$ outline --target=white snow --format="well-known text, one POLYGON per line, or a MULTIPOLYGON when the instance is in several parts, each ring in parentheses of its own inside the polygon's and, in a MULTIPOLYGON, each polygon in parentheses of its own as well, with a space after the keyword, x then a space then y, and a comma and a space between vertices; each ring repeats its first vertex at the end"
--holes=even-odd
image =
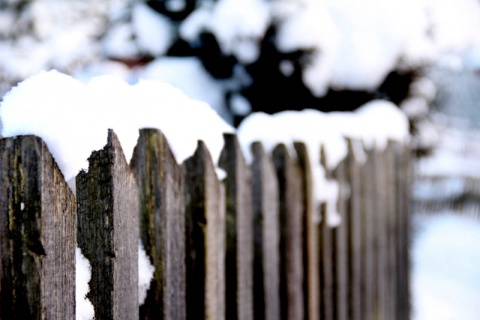
POLYGON ((227 124, 205 103, 191 99, 178 89, 170 85, 157 81, 145 80, 131 86, 122 80, 111 76, 95 77, 85 85, 79 81, 55 71, 40 73, 22 82, 5 96, 0 106, 0 117, 3 123, 2 135, 6 137, 24 134, 36 134, 44 139, 67 181, 76 176, 80 170, 88 168, 87 159, 92 151, 101 149, 106 143, 107 128, 113 128, 119 137, 126 157, 130 159, 138 137, 138 129, 148 127, 161 129, 168 138, 177 161, 181 163, 194 153, 198 139, 205 140, 214 160, 218 160, 223 144, 223 132, 232 132, 232 128, 227 124))
POLYGON ((208 104, 214 109, 225 119, 229 119, 232 117, 227 110, 224 101, 224 93, 225 89, 223 83, 215 79, 206 72, 199 60, 193 57, 163 57, 158 58, 147 65, 141 71, 140 69, 137 77, 148 80, 156 80, 168 83, 180 89, 191 98, 202 101, 208 104))
MULTIPOLYGON (((406 116, 392 103, 385 101, 377 100, 366 104, 354 112, 346 112, 324 113, 315 110, 287 111, 271 115, 263 113, 254 113, 243 121, 238 130, 238 137, 244 151, 247 161, 252 161, 250 146, 254 141, 261 141, 268 152, 272 152, 274 147, 280 143, 285 144, 290 151, 291 156, 296 157, 293 143, 297 141, 304 142, 307 146, 312 165, 314 180, 314 190, 317 203, 327 202, 327 214, 328 222, 332 225, 336 225, 340 222, 336 207, 337 198, 339 190, 336 181, 327 179, 325 170, 333 170, 347 154, 348 147, 345 138, 350 138, 361 141, 367 149, 376 148, 380 150, 386 147, 389 140, 407 142, 409 138, 409 125, 406 116), (321 146, 325 148, 326 158, 326 168, 321 166, 320 151, 321 146)), ((363 152, 356 152, 360 161, 364 156, 363 152)))
POLYGON ((236 115, 243 116, 247 116, 252 110, 251 104, 249 102, 246 98, 239 94, 233 94, 231 98, 230 99, 230 105, 232 109, 232 113, 236 115))
POLYGON ((89 290, 89 282, 91 278, 91 266, 89 262, 83 255, 80 249, 77 247, 75 252, 76 254, 76 294, 75 298, 76 304, 76 320, 90 320, 94 318, 94 310, 93 306, 86 296, 89 290))
POLYGON ((480 293, 480 223, 474 219, 446 212, 439 212, 432 216, 418 216, 413 226, 417 229, 412 249, 412 301, 415 301, 412 320, 452 320, 456 319, 469 320, 476 320, 480 311, 479 297, 480 293))
MULTIPOLYGON (((288 12, 288 16, 285 16, 284 7, 285 3, 281 1, 278 4, 282 6, 275 9, 275 18, 280 20, 276 40, 276 44, 280 51, 285 52, 290 52, 303 49, 311 52, 307 62, 303 64, 303 81, 315 96, 324 96, 329 86, 333 71, 335 58, 337 54, 340 39, 337 27, 332 19, 328 9, 321 3, 317 3, 309 2, 308 5, 291 8, 292 12, 288 12)), ((284 67, 280 66, 283 72, 287 71, 284 67)))
POLYGON ((270 13, 268 1, 263 0, 220 0, 213 6, 203 6, 193 12, 182 25, 180 34, 186 39, 191 41, 195 40, 202 30, 212 32, 216 37, 223 52, 227 54, 231 54, 237 57, 240 62, 247 63, 251 63, 257 60, 259 53, 259 42, 263 37, 270 21, 270 13))
POLYGON ((146 253, 144 248, 140 239, 139 238, 138 253, 139 257, 138 258, 138 277, 139 275, 138 286, 139 288, 138 293, 139 305, 143 304, 146 298, 148 289, 149 289, 152 280, 155 269, 151 263, 147 254, 146 253))
POLYGON ((138 2, 133 6, 132 18, 133 30, 136 36, 136 40, 139 48, 145 52, 154 56, 164 54, 172 43, 174 34, 173 26, 166 16, 161 15, 142 2, 138 2))

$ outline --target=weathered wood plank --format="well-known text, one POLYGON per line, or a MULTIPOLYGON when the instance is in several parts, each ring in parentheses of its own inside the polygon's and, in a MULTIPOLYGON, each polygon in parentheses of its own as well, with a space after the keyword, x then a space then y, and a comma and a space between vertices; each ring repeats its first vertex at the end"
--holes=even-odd
POLYGON ((303 213, 302 217, 303 229, 303 266, 304 280, 303 284, 304 300, 305 319, 316 320, 320 320, 320 283, 318 269, 319 271, 319 240, 318 227, 319 219, 314 196, 314 189, 313 174, 310 159, 308 152, 307 147, 304 143, 296 142, 294 146, 298 157, 302 175, 303 203, 303 213))
POLYGON ((186 293, 185 274, 185 209, 184 202, 183 169, 176 161, 165 137, 158 129, 142 129, 131 163, 131 167, 136 177, 137 184, 139 188, 140 214, 140 237, 146 252, 155 268, 154 275, 144 303, 140 308, 140 319, 186 319, 185 297, 186 293))
POLYGON ((362 252, 361 256, 362 266, 362 314, 364 319, 374 319, 375 289, 375 256, 374 252, 375 248, 375 200, 373 196, 375 191, 373 178, 373 172, 375 169, 373 163, 373 151, 368 150, 366 162, 362 168, 361 172, 362 190, 361 194, 362 200, 361 228, 362 232, 362 252))
POLYGON ((75 256, 76 234, 76 206, 74 197, 46 146, 40 138, 32 136, 19 136, 15 138, 0 139, 0 294, 0 319, 75 319, 75 256))
MULTIPOLYGON (((334 247, 333 230, 328 222, 328 203, 322 203, 320 207, 321 221, 318 227, 319 229, 319 244, 320 266, 319 270, 320 278, 321 302, 320 308, 321 310, 321 320, 334 320, 335 304, 335 293, 334 270, 335 266, 334 253, 334 247)), ((324 146, 321 146, 321 164, 325 171, 325 178, 332 179, 331 172, 325 168, 327 168, 327 158, 324 146)))
POLYGON ((210 154, 205 144, 200 140, 195 154, 184 162, 186 221, 186 287, 187 319, 225 319, 225 191, 223 183, 218 181, 210 154))
POLYGON ((332 174, 333 178, 338 183, 339 191, 337 203, 337 209, 341 219, 341 223, 332 230, 333 234, 333 241, 334 249, 333 251, 335 263, 334 273, 335 285, 334 309, 335 319, 340 320, 346 320, 348 316, 349 305, 350 301, 348 298, 349 283, 348 272, 348 262, 349 258, 348 253, 348 231, 349 217, 347 213, 347 203, 350 191, 346 179, 347 164, 345 159, 338 164, 332 174))
POLYGON ((386 276, 387 292, 386 313, 387 311, 386 317, 390 319, 396 319, 397 289, 396 277, 397 277, 396 269, 397 262, 396 239, 398 236, 398 230, 396 206, 397 197, 396 190, 395 143, 390 140, 384 155, 386 170, 385 168, 386 178, 386 198, 387 230, 387 255, 386 259, 387 263, 386 276))
POLYGON ((372 175, 374 186, 373 192, 370 196, 374 201, 374 216, 373 218, 375 239, 374 248, 374 270, 375 287, 374 318, 379 320, 387 318, 386 311, 386 303, 388 296, 387 286, 388 286, 386 275, 387 269, 387 224, 388 219, 387 206, 387 186, 386 181, 387 169, 386 164, 385 151, 374 149, 370 154, 373 166, 372 175))
POLYGON ((82 171, 76 178, 77 194, 77 210, 78 244, 84 255, 90 262, 92 270, 90 285, 90 290, 87 296, 94 306, 96 319, 137 319, 139 315, 138 308, 138 266, 139 210, 137 185, 126 160, 117 137, 113 131, 109 129, 107 144, 102 150, 93 152, 89 159, 89 172, 82 171))
POLYGON ((363 164, 357 157, 362 157, 356 153, 360 152, 363 153, 363 148, 360 141, 348 140, 348 152, 346 160, 346 178, 350 191, 350 196, 347 202, 346 224, 347 228, 347 247, 349 259, 348 260, 348 273, 349 287, 348 291, 349 309, 348 315, 349 319, 356 320, 362 319, 362 298, 363 294, 362 287, 362 221, 363 207, 361 194, 362 190, 361 172, 363 164))
POLYGON ((290 319, 300 320, 304 318, 303 273, 302 232, 302 198, 301 175, 300 170, 289 154, 285 145, 278 145, 273 151, 273 160, 276 170, 279 186, 279 194, 280 238, 280 291, 281 315, 282 319, 290 319))
POLYGON ((396 145, 396 177, 397 199, 397 219, 399 233, 397 239, 397 253, 398 261, 396 270, 397 272, 397 288, 398 292, 397 309, 397 320, 409 319, 411 310, 409 289, 410 285, 409 279, 410 277, 410 260, 409 256, 410 238, 410 196, 409 192, 411 183, 411 155, 408 147, 400 143, 396 145))
POLYGON ((252 182, 253 204, 254 230, 254 308, 255 319, 277 320, 280 319, 279 270, 279 205, 278 183, 274 166, 271 160, 266 154, 260 143, 254 143, 251 147, 254 159, 252 165, 252 182))
POLYGON ((224 147, 220 156, 219 165, 228 174, 224 181, 226 194, 226 319, 253 319, 253 223, 251 177, 251 171, 247 165, 236 136, 232 134, 224 134, 224 147))
POLYGON ((327 216, 327 204, 322 202, 320 210, 322 218, 319 227, 320 268, 319 269, 320 279, 321 301, 320 308, 322 320, 334 320, 334 277, 333 270, 334 266, 333 253, 333 241, 332 228, 328 225, 327 216))

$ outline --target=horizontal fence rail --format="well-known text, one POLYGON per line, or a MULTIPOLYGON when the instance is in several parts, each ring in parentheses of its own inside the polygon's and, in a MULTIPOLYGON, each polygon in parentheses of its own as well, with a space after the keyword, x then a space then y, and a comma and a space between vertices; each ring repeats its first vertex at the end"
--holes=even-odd
POLYGON ((107 146, 91 154, 88 171, 80 172, 76 179, 76 197, 70 190, 44 142, 34 135, 0 139, 0 319, 75 319, 75 247, 79 247, 92 266, 88 297, 94 307, 96 319, 287 319, 295 320, 408 319, 410 312, 409 289, 409 220, 410 150, 404 144, 391 141, 385 150, 366 150, 366 161, 354 157, 362 142, 349 140, 349 155, 333 170, 327 170, 327 176, 339 184, 337 208, 343 221, 337 226, 329 225, 326 216, 327 204, 318 204, 314 197, 314 176, 306 145, 300 142, 294 144, 295 155, 284 145, 278 145, 269 155, 260 143, 252 144, 253 161, 248 165, 235 135, 224 134, 225 144, 218 164, 228 175, 220 181, 207 146, 200 140, 195 154, 180 165, 176 162, 167 140, 158 129, 142 129, 130 165, 126 160, 116 134, 109 129, 107 146), (140 240, 155 271, 144 303, 138 307, 138 244, 140 240))

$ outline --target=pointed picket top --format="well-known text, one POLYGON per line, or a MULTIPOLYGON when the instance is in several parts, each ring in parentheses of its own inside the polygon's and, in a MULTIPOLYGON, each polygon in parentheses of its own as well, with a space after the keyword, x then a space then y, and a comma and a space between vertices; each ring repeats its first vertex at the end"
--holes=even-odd
POLYGON ((196 319, 200 318, 213 319, 225 319, 225 189, 223 183, 218 181, 213 162, 210 154, 204 142, 199 141, 194 155, 186 160, 183 165, 185 183, 186 233, 186 297, 187 319, 196 319))
POLYGON ((280 261, 279 254, 279 240, 280 236, 279 225, 278 183, 274 166, 270 158, 266 153, 261 143, 257 142, 251 145, 253 160, 251 168, 252 174, 253 211, 254 227, 254 307, 255 319, 264 319, 273 320, 280 319, 279 266, 280 261))
POLYGON ((226 291, 226 318, 231 319, 253 319, 253 224, 251 178, 251 173, 235 134, 224 134, 224 147, 220 156, 219 165, 226 173, 225 185, 226 197, 226 291))
POLYGON ((348 153, 345 160, 346 166, 346 171, 345 178, 350 190, 346 205, 347 248, 348 252, 348 274, 349 286, 347 293, 349 302, 349 315, 350 319, 361 319, 362 305, 362 239, 362 196, 361 173, 362 167, 366 159, 363 150, 362 142, 355 140, 347 139, 348 147, 348 153), (364 156, 359 159, 358 155, 359 151, 364 156))
POLYGON ((280 295, 282 319, 303 319, 304 315, 303 272, 303 253, 302 234, 303 230, 302 217, 303 207, 302 203, 303 195, 301 173, 299 166, 293 159, 289 153, 285 145, 281 144, 273 150, 272 157, 276 170, 279 187, 279 197, 280 245, 280 295))
POLYGON ((92 273, 91 279, 89 284, 90 290, 87 296, 94 306, 96 319, 138 319, 138 243, 139 233, 138 214, 139 210, 137 185, 128 165, 117 137, 113 131, 109 129, 107 144, 102 150, 94 151, 89 159, 89 167, 88 172, 83 171, 76 177, 78 213, 78 244, 84 255, 90 262, 92 273))
POLYGON ((303 266, 304 278, 304 289, 305 319, 314 320, 320 319, 320 276, 318 271, 320 262, 319 257, 319 243, 318 224, 315 218, 318 214, 314 196, 314 186, 312 166, 309 155, 307 145, 301 142, 295 142, 294 146, 298 158, 301 171, 303 194, 303 202, 304 208, 302 217, 303 221, 303 244, 304 262, 303 266))
POLYGON ((177 162, 163 133, 156 129, 142 129, 134 153, 131 164, 139 189, 140 213, 140 235, 143 246, 155 269, 153 278, 143 304, 140 308, 140 319, 186 319, 185 294, 185 216, 183 180, 183 169, 177 162))
POLYGON ((0 139, 0 294, 0 319, 75 319, 75 255, 76 233, 76 201, 46 145, 40 138, 31 135, 0 139))

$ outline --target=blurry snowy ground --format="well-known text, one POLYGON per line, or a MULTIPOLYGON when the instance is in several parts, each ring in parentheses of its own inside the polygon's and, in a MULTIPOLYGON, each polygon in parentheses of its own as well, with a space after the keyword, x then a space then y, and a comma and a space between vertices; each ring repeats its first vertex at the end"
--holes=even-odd
POLYGON ((479 319, 480 311, 480 124, 479 94, 480 78, 477 72, 457 72, 434 69, 430 74, 437 84, 438 92, 436 107, 436 113, 432 115, 433 130, 437 135, 431 137, 437 140, 435 149, 431 156, 417 161, 413 194, 414 202, 414 209, 411 258, 412 262, 411 285, 414 320, 451 320, 455 319, 470 320, 479 319))

